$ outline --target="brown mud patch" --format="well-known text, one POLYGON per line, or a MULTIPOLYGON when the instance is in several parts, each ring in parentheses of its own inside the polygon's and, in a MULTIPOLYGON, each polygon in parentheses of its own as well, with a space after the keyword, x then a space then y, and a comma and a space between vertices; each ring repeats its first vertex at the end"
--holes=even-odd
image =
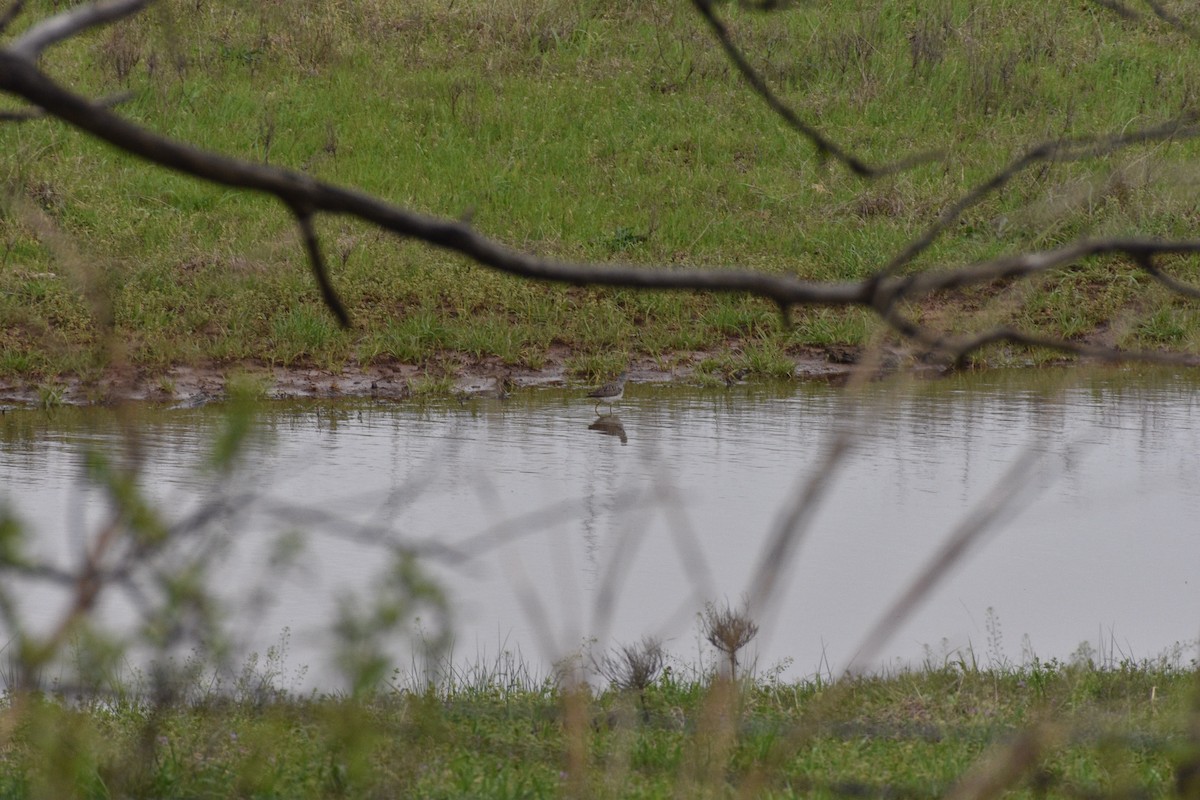
MULTIPOLYGON (((540 370, 508 366, 495 359, 450 358, 430 367, 395 362, 348 366, 339 371, 307 366, 283 366, 251 363, 174 366, 165 370, 111 369, 98 379, 86 380, 72 375, 42 380, 0 379, 0 406, 75 405, 100 405, 124 402, 148 402, 193 406, 225 399, 231 381, 260 388, 264 396, 271 399, 322 398, 374 398, 402 400, 412 397, 431 382, 448 382, 452 393, 460 395, 502 394, 518 388, 582 385, 586 383, 568 374, 565 363, 568 353, 551 352, 540 370)), ((700 380, 700 363, 718 354, 712 352, 674 353, 668 360, 671 366, 664 369, 661 361, 649 358, 635 359, 630 366, 631 381, 642 383, 690 382, 700 380)), ((795 355, 793 377, 798 379, 837 380, 848 376, 859 356, 855 348, 811 349, 795 355)), ((740 381, 744 375, 737 371, 727 375, 708 373, 704 380, 740 381)))

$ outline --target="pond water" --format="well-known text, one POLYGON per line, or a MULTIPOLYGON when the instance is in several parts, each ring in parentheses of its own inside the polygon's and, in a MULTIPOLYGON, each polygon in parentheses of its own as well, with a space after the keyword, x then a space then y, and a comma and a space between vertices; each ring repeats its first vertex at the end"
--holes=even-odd
MULTIPOLYGON (((1181 642, 1185 660, 1195 656, 1200 613, 1200 380, 1171 371, 1080 371, 996 372, 927 381, 887 381, 854 391, 820 383, 741 386, 711 390, 631 384, 614 417, 598 418, 580 391, 542 390, 444 403, 280 403, 261 406, 235 473, 224 480, 202 466, 229 414, 223 407, 14 410, 0 416, 0 501, 19 517, 39 558, 66 567, 76 564, 108 524, 106 494, 85 477, 88 451, 139 466, 139 481, 170 521, 192 520, 202 509, 222 510, 184 533, 175 560, 212 554, 218 564, 210 576, 242 652, 263 651, 290 629, 289 665, 310 668, 296 683, 337 689, 329 627, 343 596, 381 598, 377 582, 398 550, 410 551, 448 597, 455 661, 479 665, 513 652, 539 671, 591 639, 599 646, 657 635, 686 663, 712 657, 698 635, 697 614, 706 601, 737 604, 746 596, 767 595, 752 653, 760 670, 780 664, 786 677, 838 674, 849 665, 872 668, 972 657, 981 664, 1069 656, 1085 641, 1103 659, 1155 657, 1181 642), (970 515, 990 509, 996 492, 1008 488, 1013 496, 947 571, 870 652, 861 651, 871 631, 970 515), (769 551, 785 511, 813 485, 814 475, 826 478, 791 547, 769 551), (828 450, 843 440, 845 455, 831 462, 828 450), (763 565, 776 568, 769 587, 763 565)), ((68 594, 59 588, 8 578, 27 626, 45 631, 61 617, 68 594)), ((120 629, 135 618, 127 596, 114 590, 99 607, 103 619, 120 629)), ((440 622, 425 608, 419 626, 430 636, 440 622)), ((404 640, 392 651, 402 670, 410 667, 404 640)))

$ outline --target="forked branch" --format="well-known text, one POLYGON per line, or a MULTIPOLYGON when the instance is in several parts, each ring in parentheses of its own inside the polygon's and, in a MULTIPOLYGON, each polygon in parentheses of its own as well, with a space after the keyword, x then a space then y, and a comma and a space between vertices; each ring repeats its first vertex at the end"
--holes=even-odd
POLYGON ((915 259, 967 211, 1001 189, 1020 173, 1037 164, 1079 161, 1103 156, 1134 145, 1190 138, 1200 135, 1195 114, 1188 114, 1160 125, 1119 135, 1084 137, 1043 142, 1029 149, 1004 168, 973 188, 943 212, 936 221, 919 236, 903 248, 880 272, 881 276, 894 274, 915 259))
MULTIPOLYGON (((864 178, 875 178, 902 171, 916 165, 936 159, 940 156, 936 153, 922 154, 882 166, 871 166, 827 137, 814 126, 804 121, 795 111, 773 92, 763 77, 754 68, 736 45, 727 27, 717 15, 712 6, 711 0, 693 0, 693 5, 708 24, 727 56, 750 86, 773 112, 813 144, 821 158, 832 158, 841 163, 853 173, 864 178)), ((777 4, 768 2, 761 7, 764 11, 773 9, 777 4)))

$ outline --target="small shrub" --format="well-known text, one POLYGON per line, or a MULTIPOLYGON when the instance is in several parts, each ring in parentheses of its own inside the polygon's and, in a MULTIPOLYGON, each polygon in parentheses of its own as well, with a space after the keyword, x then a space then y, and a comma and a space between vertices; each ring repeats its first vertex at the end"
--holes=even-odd
POLYGON ((646 703, 646 690, 654 684, 663 669, 665 656, 661 641, 654 637, 645 637, 640 642, 618 646, 594 662, 596 670, 614 686, 621 690, 636 692, 642 709, 643 720, 649 722, 649 710, 646 703))
POLYGON ((705 607, 701 615, 701 626, 704 637, 710 644, 726 657, 728 668, 728 677, 731 681, 737 679, 738 654, 757 634, 759 625, 751 619, 747 608, 735 609, 726 603, 722 608, 710 602, 705 607))

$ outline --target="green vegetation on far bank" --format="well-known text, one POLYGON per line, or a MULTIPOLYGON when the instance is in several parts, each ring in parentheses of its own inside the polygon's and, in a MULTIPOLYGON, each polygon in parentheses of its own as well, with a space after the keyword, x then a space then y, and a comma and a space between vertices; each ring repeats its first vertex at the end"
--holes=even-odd
MULTIPOLYGON (((296 169, 429 214, 462 217, 508 245, 559 258, 665 265, 736 266, 830 281, 861 279, 884 264, 956 199, 1036 141, 1147 128, 1192 109, 1200 92, 1200 44, 1151 15, 1127 20, 1101 7, 1013 0, 981 6, 967 1, 799 4, 768 15, 721 3, 736 40, 780 95, 832 138, 876 164, 935 149, 943 159, 866 183, 821 160, 749 91, 687 3, 583 0, 257 3, 166 0, 139 16, 52 49, 44 63, 61 81, 95 97, 129 90, 120 112, 150 128, 226 154, 296 169)), ((544 286, 497 275, 442 252, 333 217, 317 220, 334 278, 356 324, 343 332, 322 306, 289 215, 272 200, 198 183, 142 164, 53 121, 0 125, 4 194, 0 209, 0 377, 42 383, 66 374, 88 379, 119 363, 153 374, 175 364, 341 365, 404 362, 445 370, 463 357, 537 369, 558 346, 578 373, 601 373, 634 354, 670 363, 704 350, 759 374, 790 373, 790 356, 802 348, 867 344, 878 324, 860 310, 799 309, 789 330, 769 304, 736 296, 643 293, 544 286)), ((1196 142, 1172 142, 1029 170, 970 212, 913 267, 938 268, 1091 235, 1188 236, 1196 229, 1196 142)), ((1100 259, 1043 280, 936 298, 911 311, 927 324, 953 333, 1003 321, 1037 332, 1128 347, 1200 347, 1200 313, 1118 259, 1100 259)), ((18 32, 60 4, 31 1, 13 26, 18 32)), ((995 349, 983 354, 992 364, 1046 356, 995 349)), ((1165 261, 1178 278, 1197 279, 1197 259, 1165 261)))
POLYGON ((666 671, 641 692, 616 687, 566 690, 519 672, 487 671, 434 688, 390 691, 365 699, 293 696, 245 676, 231 695, 194 688, 185 700, 157 708, 127 694, 102 702, 71 702, 32 695, 10 695, 3 716, 8 733, 0 759, 0 798, 221 797, 411 797, 434 798, 579 797, 663 798, 672 797, 941 797, 971 777, 990 773, 1007 797, 1087 797, 1194 796, 1200 753, 1195 710, 1200 693, 1194 666, 1120 663, 1103 669, 1085 657, 1068 664, 1035 660, 1021 668, 978 669, 967 661, 894 676, 790 683, 767 677, 738 684, 666 671), (987 771, 1005 753, 1012 771, 987 771))

